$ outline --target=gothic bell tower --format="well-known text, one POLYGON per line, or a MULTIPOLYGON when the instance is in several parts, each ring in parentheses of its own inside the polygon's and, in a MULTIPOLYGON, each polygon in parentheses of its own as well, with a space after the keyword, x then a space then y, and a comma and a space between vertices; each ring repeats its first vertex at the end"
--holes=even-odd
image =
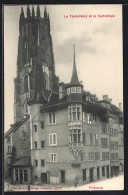
POLYGON ((55 67, 53 49, 52 38, 50 32, 50 19, 45 6, 44 12, 44 16, 42 18, 41 15, 40 8, 38 4, 36 11, 36 15, 35 13, 34 6, 32 6, 32 11, 30 11, 30 7, 27 5, 27 11, 26 18, 22 7, 19 20, 19 37, 18 44, 17 67, 17 75, 14 81, 14 122, 20 121, 25 116, 29 113, 29 108, 27 102, 33 98, 35 94, 36 88, 36 81, 38 77, 37 72, 37 66, 42 71, 43 83, 42 85, 44 91, 51 91, 58 92, 59 84, 59 80, 55 73, 55 67))

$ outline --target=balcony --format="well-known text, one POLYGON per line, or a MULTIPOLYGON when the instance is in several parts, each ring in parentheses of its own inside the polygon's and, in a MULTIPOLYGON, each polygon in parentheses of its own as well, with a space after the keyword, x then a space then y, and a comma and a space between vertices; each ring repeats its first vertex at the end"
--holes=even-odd
POLYGON ((83 143, 69 143, 69 149, 79 149, 83 148, 83 143))

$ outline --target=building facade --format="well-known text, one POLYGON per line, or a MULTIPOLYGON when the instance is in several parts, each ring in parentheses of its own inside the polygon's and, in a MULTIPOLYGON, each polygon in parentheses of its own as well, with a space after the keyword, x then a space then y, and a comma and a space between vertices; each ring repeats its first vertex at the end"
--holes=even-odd
POLYGON ((76 67, 75 52, 75 46, 74 48, 73 69, 70 83, 59 83, 59 80, 55 73, 55 67, 52 40, 50 32, 50 19, 45 6, 44 13, 44 18, 40 17, 40 7, 37 6, 36 15, 33 6, 31 14, 29 6, 27 8, 27 17, 24 16, 23 7, 21 10, 19 25, 19 40, 18 47, 17 70, 17 76, 14 81, 15 88, 14 99, 14 123, 5 135, 4 148, 5 157, 4 162, 5 178, 11 178, 11 182, 15 184, 19 183, 46 184, 61 184, 65 183, 71 185, 76 181, 81 184, 108 178, 119 175, 123 172, 124 159, 123 154, 123 113, 119 108, 112 104, 112 100, 108 98, 108 95, 104 95, 102 100, 98 100, 95 94, 92 94, 88 91, 84 90, 84 87, 79 80, 76 67))

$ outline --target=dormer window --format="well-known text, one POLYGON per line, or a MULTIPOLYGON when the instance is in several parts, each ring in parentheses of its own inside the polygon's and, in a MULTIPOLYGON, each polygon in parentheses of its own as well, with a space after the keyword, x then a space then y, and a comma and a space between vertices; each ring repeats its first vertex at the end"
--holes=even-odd
POLYGON ((81 87, 77 87, 77 93, 81 93, 81 87))
POLYGON ((70 88, 67 88, 67 93, 69 96, 70 92, 70 88))
POLYGON ((71 93, 76 93, 76 87, 71 87, 71 93))

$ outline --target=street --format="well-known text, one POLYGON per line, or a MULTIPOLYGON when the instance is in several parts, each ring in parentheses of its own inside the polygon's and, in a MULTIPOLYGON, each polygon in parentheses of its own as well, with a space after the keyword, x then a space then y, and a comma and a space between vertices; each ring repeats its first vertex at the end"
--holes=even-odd
MULTIPOLYGON (((94 182, 87 184, 81 185, 83 186, 72 187, 68 187, 65 185, 47 185, 49 184, 40 186, 39 185, 35 186, 36 185, 30 185, 30 191, 78 191, 92 191, 96 190, 100 191, 107 190, 123 190, 124 188, 124 175, 119 175, 121 176, 110 178, 105 180, 94 182)), ((17 185, 13 185, 6 182, 5 183, 5 191, 28 191, 28 185, 20 185, 22 184, 17 185)))

